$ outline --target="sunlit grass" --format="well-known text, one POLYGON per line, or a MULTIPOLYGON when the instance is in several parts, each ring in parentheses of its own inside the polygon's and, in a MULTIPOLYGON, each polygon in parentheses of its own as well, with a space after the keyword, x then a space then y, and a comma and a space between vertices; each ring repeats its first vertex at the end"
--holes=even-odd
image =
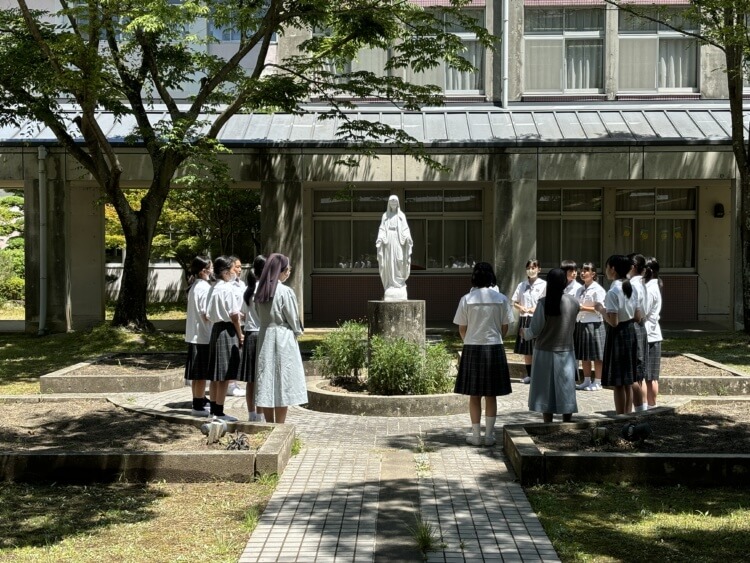
POLYGON ((277 481, 276 476, 254 483, 221 483, 170 484, 166 483, 134 484, 125 483, 79 486, 0 484, 0 560, 19 562, 60 561, 81 562, 124 561, 135 563, 149 563, 155 561, 200 561, 237 562, 258 519, 275 488, 277 481))
POLYGON ((139 334, 105 325, 90 330, 40 336, 22 333, 0 333, 0 394, 28 394, 39 393, 39 376, 106 353, 145 351, 182 351, 185 347, 183 335, 178 333, 166 333, 160 332, 139 334))
POLYGON ((603 485, 570 483, 563 485, 545 485, 525 489, 530 501, 560 557, 565 562, 656 561, 737 561, 745 559, 750 549, 750 492, 746 489, 715 488, 709 489, 692 489, 678 486, 664 487, 645 487, 607 484, 603 485))

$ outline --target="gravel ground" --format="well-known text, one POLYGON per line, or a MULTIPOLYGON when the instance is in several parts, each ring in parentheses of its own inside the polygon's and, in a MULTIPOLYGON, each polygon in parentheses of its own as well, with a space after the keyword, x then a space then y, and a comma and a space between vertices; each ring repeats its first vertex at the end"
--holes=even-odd
POLYGON ((636 417, 632 422, 639 424, 647 422, 651 429, 651 435, 642 442, 630 442, 619 437, 626 422, 620 421, 604 425, 607 437, 595 443, 592 429, 562 429, 558 432, 542 436, 532 436, 534 443, 543 450, 568 451, 603 452, 715 453, 738 454, 750 454, 750 401, 709 405, 696 402, 688 405, 677 413, 644 415, 636 417))
MULTIPOLYGON (((133 451, 209 451, 226 449, 229 435, 223 438, 224 443, 206 444, 206 439, 199 429, 189 425, 175 424, 153 417, 130 412, 105 402, 80 400, 76 401, 43 403, 23 403, 6 405, 0 423, 0 450, 11 451, 51 450, 84 451, 120 450, 133 451)), ((264 442, 267 432, 247 435, 251 449, 257 449, 264 442)))

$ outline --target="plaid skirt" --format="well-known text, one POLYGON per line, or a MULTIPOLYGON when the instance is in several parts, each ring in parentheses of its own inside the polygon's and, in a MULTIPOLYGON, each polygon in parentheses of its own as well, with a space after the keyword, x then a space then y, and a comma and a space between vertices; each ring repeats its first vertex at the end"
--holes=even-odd
POLYGON ((605 346, 606 334, 603 322, 586 322, 588 323, 577 322, 575 326, 574 337, 574 344, 575 356, 577 360, 590 361, 599 361, 603 360, 605 346))
POLYGON ((242 349, 242 355, 239 373, 237 379, 244 382, 254 383, 255 379, 256 365, 256 354, 258 335, 258 331, 244 331, 245 338, 242 349))
POLYGON ((660 373, 661 353, 661 341, 648 343, 648 367, 646 375, 646 381, 658 381, 660 373))
POLYGON ((648 368, 648 347, 647 332, 645 327, 638 323, 634 323, 637 337, 637 358, 636 381, 640 382, 644 380, 647 374, 648 368))
POLYGON ((615 327, 607 326, 605 347, 603 361, 602 386, 617 386, 630 385, 635 382, 637 363, 637 339, 634 320, 621 322, 615 327))
POLYGON ((489 397, 494 396, 506 395, 511 393, 510 373, 503 344, 495 345, 464 345, 458 370, 454 392, 458 394, 489 397))
POLYGON ((210 342, 208 379, 215 381, 224 381, 237 379, 241 358, 241 353, 238 335, 232 322, 218 322, 213 325, 210 342))
POLYGON ((209 344, 198 344, 188 343, 188 350, 185 371, 185 379, 190 380, 205 380, 209 379, 208 375, 209 371, 209 344))
POLYGON ((527 341, 522 338, 520 329, 529 327, 533 317, 529 316, 521 316, 519 319, 517 335, 514 347, 514 353, 525 355, 533 355, 534 341, 532 340, 527 341))

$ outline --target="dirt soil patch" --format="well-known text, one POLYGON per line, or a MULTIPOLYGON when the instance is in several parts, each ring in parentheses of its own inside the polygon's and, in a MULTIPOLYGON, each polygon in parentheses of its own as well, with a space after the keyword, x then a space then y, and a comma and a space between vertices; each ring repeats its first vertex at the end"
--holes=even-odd
MULTIPOLYGON (((67 451, 208 451, 225 450, 232 434, 225 435, 221 442, 207 445, 205 436, 195 426, 170 423, 158 418, 127 411, 107 402, 82 400, 78 401, 7 404, 0 422, 0 451, 62 450, 67 451)), ((251 450, 257 450, 264 442, 269 432, 246 434, 251 450)))
POLYGON ((98 360, 87 366, 76 369, 71 373, 85 375, 96 375, 100 374, 115 375, 143 374, 152 371, 184 371, 186 355, 182 353, 154 353, 152 354, 118 354, 98 360))
POLYGON ((621 438, 622 429, 627 423, 623 421, 612 422, 602 426, 606 431, 606 437, 595 441, 593 429, 565 429, 546 435, 531 435, 532 439, 542 451, 646 453, 699 453, 750 454, 750 402, 729 402, 716 405, 692 402, 677 413, 654 414, 638 416, 631 420, 636 425, 647 422, 651 429, 651 434, 645 440, 632 442, 621 438))

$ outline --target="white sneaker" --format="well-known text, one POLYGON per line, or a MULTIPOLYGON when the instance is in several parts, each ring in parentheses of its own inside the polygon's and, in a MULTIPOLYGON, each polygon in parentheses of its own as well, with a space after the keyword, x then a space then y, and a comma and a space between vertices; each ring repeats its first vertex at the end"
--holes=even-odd
POLYGON ((200 417, 208 417, 211 415, 210 414, 209 410, 203 409, 197 410, 192 408, 191 412, 191 416, 200 417))
POLYGON ((525 384, 530 384, 531 379, 530 376, 525 376, 522 381, 525 384))
POLYGON ((576 390, 585 390, 588 386, 592 385, 591 381, 587 382, 586 382, 576 385, 576 390))
POLYGON ((236 385, 230 385, 227 390, 227 396, 238 397, 243 397, 246 395, 246 391, 238 386, 236 385))
POLYGON ((586 391, 598 391, 602 389, 601 385, 597 383, 593 383, 586 387, 585 388, 586 391))
POLYGON ((484 444, 484 440, 483 437, 479 436, 474 436, 473 434, 469 434, 466 438, 467 443, 468 443, 475 446, 479 446, 484 444))
POLYGON ((491 446, 495 445, 496 441, 495 437, 493 436, 485 436, 484 439, 484 446, 491 446))
POLYGON ((237 422, 238 420, 237 418, 227 414, 222 415, 213 417, 217 420, 219 420, 227 422, 237 422))

